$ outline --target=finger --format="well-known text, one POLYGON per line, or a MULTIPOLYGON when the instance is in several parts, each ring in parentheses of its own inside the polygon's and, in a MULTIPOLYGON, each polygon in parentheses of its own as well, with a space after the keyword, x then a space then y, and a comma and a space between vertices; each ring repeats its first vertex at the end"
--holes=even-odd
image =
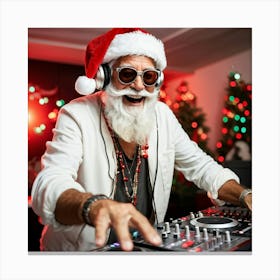
POLYGON ((97 247, 99 247, 104 246, 107 238, 107 231, 110 226, 110 220, 108 212, 105 206, 107 202, 107 200, 101 200, 94 202, 91 206, 91 210, 90 214, 92 222, 95 228, 95 242, 97 247))
POLYGON ((118 238, 118 240, 123 251, 131 251, 133 248, 133 244, 129 230, 128 223, 129 222, 124 220, 121 222, 117 222, 119 223, 115 224, 114 228, 118 238))
POLYGON ((104 223, 100 223, 95 226, 95 238, 96 246, 99 247, 104 246, 106 241, 107 232, 108 226, 104 223))
POLYGON ((158 233, 150 223, 147 218, 137 211, 136 210, 130 221, 132 226, 139 230, 143 238, 148 242, 156 246, 159 246, 162 242, 162 240, 158 233))

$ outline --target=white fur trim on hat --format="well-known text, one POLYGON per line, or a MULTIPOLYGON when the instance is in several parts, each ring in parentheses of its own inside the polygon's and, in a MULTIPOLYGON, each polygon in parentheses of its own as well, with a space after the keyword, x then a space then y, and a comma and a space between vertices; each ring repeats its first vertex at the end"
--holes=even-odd
POLYGON ((119 34, 115 36, 110 45, 103 59, 103 63, 107 63, 113 60, 123 56, 130 55, 143 55, 152 58, 156 62, 156 66, 159 70, 163 70, 166 66, 167 63, 163 43, 157 38, 150 34, 139 31, 135 31, 129 33, 119 34))

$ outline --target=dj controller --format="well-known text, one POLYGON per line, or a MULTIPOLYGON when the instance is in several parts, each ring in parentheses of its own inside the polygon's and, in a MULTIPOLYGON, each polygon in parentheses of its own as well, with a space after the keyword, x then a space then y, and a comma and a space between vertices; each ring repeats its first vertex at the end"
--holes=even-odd
MULTIPOLYGON (((171 218, 167 221, 157 224, 155 227, 162 239, 162 244, 159 246, 152 245, 144 241, 138 231, 134 231, 132 235, 133 239, 134 247, 133 251, 156 252, 183 252, 187 253, 210 252, 222 252, 245 251, 251 251, 252 220, 251 213, 248 209, 232 206, 213 206, 196 213, 190 212, 189 215, 175 219, 171 218)), ((104 247, 101 251, 121 251, 119 243, 114 243, 104 247)))

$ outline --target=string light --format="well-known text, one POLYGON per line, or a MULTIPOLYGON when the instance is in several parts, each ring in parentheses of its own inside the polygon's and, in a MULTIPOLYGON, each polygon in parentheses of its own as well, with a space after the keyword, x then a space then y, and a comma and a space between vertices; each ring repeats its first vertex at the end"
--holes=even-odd
POLYGON ((235 79, 238 80, 242 77, 241 76, 239 73, 235 73, 234 76, 235 79))
POLYGON ((228 100, 229 98, 229 101, 233 102, 235 98, 235 97, 231 95, 232 96, 229 96, 228 100))
POLYGON ((242 134, 241 133, 237 133, 235 137, 236 137, 236 139, 240 140, 242 138, 242 134))
POLYGON ((44 105, 45 103, 44 98, 40 98, 38 102, 40 105, 44 105))
POLYGON ((46 125, 44 124, 42 124, 39 126, 42 131, 46 129, 46 125))
POLYGON ((179 102, 178 104, 177 102, 173 104, 173 109, 177 110, 179 107, 179 102))
POLYGON ((198 123, 196 122, 192 122, 191 125, 193 129, 194 127, 194 129, 198 127, 198 123))
POLYGON ((30 86, 29 88, 29 92, 32 93, 34 93, 36 89, 35 88, 34 86, 30 86))
POLYGON ((65 103, 66 102, 62 99, 56 101, 56 105, 59 107, 62 107, 65 103))
POLYGON ((223 107, 222 112, 225 116, 226 115, 228 111, 225 107, 224 109, 223 107))
POLYGON ((200 136, 200 137, 202 140, 206 140, 207 138, 207 134, 206 133, 202 133, 200 136))
POLYGON ((237 96, 236 98, 235 96, 234 101, 236 104, 239 103, 240 100, 237 96))
POLYGON ((239 121, 240 117, 240 115, 236 114, 234 117, 235 120, 238 121, 239 121))
POLYGON ((222 129, 222 134, 227 134, 228 133, 228 129, 224 127, 222 129))
POLYGON ((218 159, 219 162, 224 162, 224 157, 223 156, 219 156, 218 159))
POLYGON ((48 118, 51 120, 55 120, 57 117, 57 111, 54 110, 48 114, 48 118))
POLYGON ((252 91, 252 85, 247 85, 246 88, 247 91, 252 91))
POLYGON ((222 146, 222 141, 221 143, 220 141, 216 143, 216 146, 219 150, 222 146))
POLYGON ((241 103, 240 102, 237 106, 239 110, 243 110, 243 106, 245 106, 241 103))
POLYGON ((41 134, 42 133, 42 129, 40 127, 36 127, 35 126, 34 131, 36 134, 41 134))
POLYGON ((235 132, 238 132, 239 130, 239 125, 238 127, 237 125, 233 127, 233 131, 235 132))

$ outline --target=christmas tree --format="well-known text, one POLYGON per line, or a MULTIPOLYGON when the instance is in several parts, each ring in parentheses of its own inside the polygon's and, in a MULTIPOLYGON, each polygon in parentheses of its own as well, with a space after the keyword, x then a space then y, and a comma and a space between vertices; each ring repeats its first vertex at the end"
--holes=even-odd
MULTIPOLYGON (((172 110, 185 131, 193 141, 197 143, 199 147, 207 153, 213 155, 208 146, 208 137, 209 127, 205 126, 206 116, 202 109, 196 105, 196 95, 189 89, 187 81, 182 81, 176 91, 176 96, 174 100, 171 100, 170 96, 166 94, 164 86, 162 89, 160 96, 160 100, 166 103, 172 110)), ((174 170, 173 182, 172 187, 169 206, 166 216, 166 219, 173 216, 175 212, 178 215, 183 215, 189 212, 198 210, 197 207, 195 198, 198 188, 195 184, 186 180, 181 172, 174 170)))
POLYGON ((223 161, 240 159, 245 160, 250 160, 251 146, 251 118, 252 114, 251 110, 252 96, 252 85, 241 80, 241 75, 236 72, 230 72, 228 78, 228 86, 226 89, 228 93, 225 97, 225 104, 222 110, 222 127, 221 129, 222 137, 216 144, 216 158, 218 162, 223 163, 223 161), (237 149, 242 149, 242 155, 237 149))
POLYGON ((212 154, 208 147, 208 137, 209 127, 205 126, 206 116, 202 109, 196 105, 196 97, 194 93, 189 89, 187 81, 182 81, 177 89, 177 94, 173 102, 163 90, 160 96, 160 100, 166 103, 172 109, 178 120, 191 139, 197 143, 206 153, 212 154))

